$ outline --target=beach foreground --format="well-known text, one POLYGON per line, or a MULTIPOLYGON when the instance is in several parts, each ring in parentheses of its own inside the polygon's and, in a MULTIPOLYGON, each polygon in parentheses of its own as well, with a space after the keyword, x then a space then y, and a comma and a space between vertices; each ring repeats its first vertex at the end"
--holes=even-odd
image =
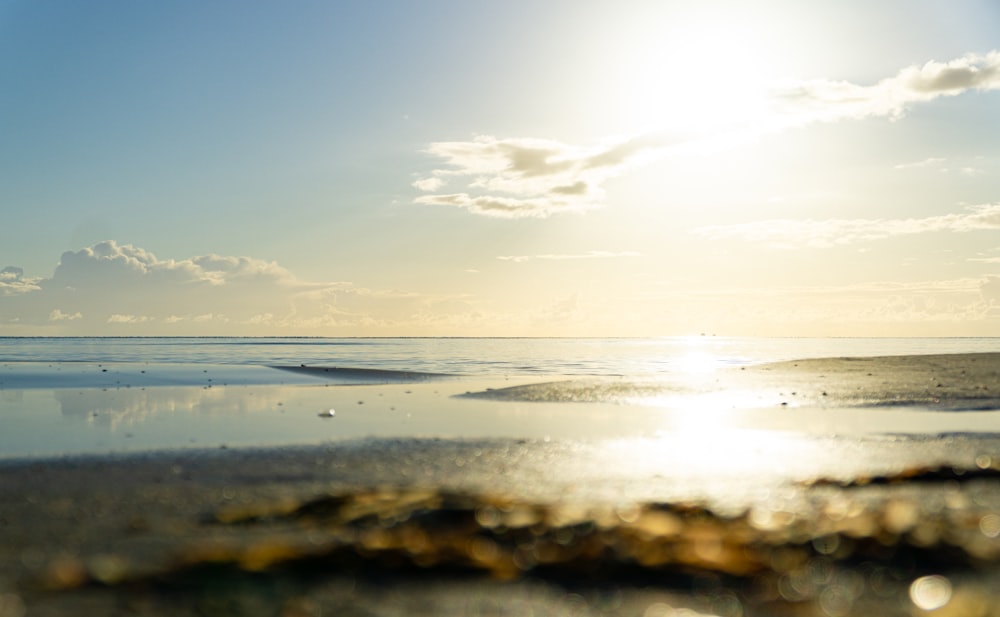
POLYGON ((858 408, 875 415, 911 408, 945 417, 992 416, 1000 358, 992 353, 934 357, 814 360, 742 368, 654 386, 603 380, 511 385, 449 397, 449 401, 479 400, 613 403, 621 418, 652 400, 700 401, 710 420, 650 433, 648 425, 606 437, 541 437, 385 436, 276 448, 170 450, 156 453, 14 459, 0 465, 0 615, 134 614, 319 615, 809 615, 995 615, 1000 598, 1000 437, 987 431, 938 433, 921 430, 818 432, 750 428, 731 421, 733 395, 746 402, 735 413, 836 414, 858 408))

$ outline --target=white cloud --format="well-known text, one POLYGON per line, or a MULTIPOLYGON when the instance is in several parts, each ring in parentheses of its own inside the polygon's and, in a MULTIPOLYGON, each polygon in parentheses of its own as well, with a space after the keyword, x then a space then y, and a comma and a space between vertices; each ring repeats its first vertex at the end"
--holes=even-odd
POLYGON ((311 334, 412 333, 408 328, 441 297, 404 291, 367 289, 345 282, 305 282, 277 263, 244 256, 207 255, 178 260, 164 260, 141 248, 109 241, 77 251, 65 252, 51 277, 26 280, 20 268, 9 267, 0 272, 0 334, 7 328, 19 332, 73 334, 101 334, 126 325, 136 333, 171 334, 311 334))
POLYGON ((575 203, 571 200, 538 198, 532 199, 521 199, 506 197, 482 196, 471 196, 466 193, 427 196, 415 198, 415 203, 427 205, 443 205, 464 208, 474 213, 499 218, 545 218, 555 213, 576 210, 580 211, 596 207, 594 204, 580 203, 575 203))
POLYGON ((1000 263, 1000 249, 996 248, 985 252, 980 252, 977 256, 968 258, 966 261, 984 263, 1000 263))
POLYGON ((497 259, 517 263, 521 263, 533 260, 569 260, 592 259, 620 258, 625 257, 639 257, 640 253, 633 251, 621 251, 617 252, 592 250, 581 254, 546 254, 514 256, 498 256, 497 259))
POLYGON ((39 289, 36 279, 28 279, 24 277, 22 268, 12 266, 8 266, 0 270, 0 297, 7 296, 35 291, 39 289))
POLYGON ((49 286, 67 284, 102 287, 109 283, 118 288, 124 280, 151 287, 181 281, 191 284, 219 285, 254 279, 266 279, 276 282, 289 282, 295 279, 289 272, 275 263, 246 257, 233 257, 214 255, 201 256, 183 260, 160 260, 149 251, 129 245, 120 245, 113 241, 106 241, 78 251, 68 251, 63 254, 49 286))
POLYGON ((851 118, 857 119, 882 116, 897 119, 914 103, 925 102, 946 96, 955 96, 971 90, 987 91, 1000 89, 1000 51, 995 50, 983 55, 971 54, 946 62, 930 61, 921 66, 907 67, 892 77, 884 79, 871 86, 863 86, 844 81, 816 80, 792 83, 776 89, 773 95, 773 104, 776 112, 790 121, 797 124, 819 121, 832 121, 851 118))
POLYGON ((650 290, 650 301, 691 316, 697 328, 720 328, 724 331, 752 331, 762 335, 785 336, 960 336, 995 335, 1000 331, 1000 277, 969 277, 956 279, 913 281, 871 281, 845 285, 760 287, 756 286, 692 290, 665 284, 661 290, 650 290))
POLYGON ((955 173, 970 177, 974 177, 988 173, 984 169, 969 165, 949 166, 947 159, 941 158, 933 157, 918 161, 894 165, 894 169, 900 170, 917 169, 932 169, 944 173, 955 173))
POLYGON ((112 324, 141 324, 150 321, 152 318, 148 316, 143 316, 116 314, 112 314, 107 318, 107 323, 112 324))
POLYGON ((706 226, 693 229, 692 233, 712 240, 739 239, 768 245, 775 248, 787 248, 810 247, 823 248, 882 239, 897 236, 937 232, 948 232, 959 233, 982 230, 1000 230, 1000 203, 971 206, 962 213, 919 218, 897 219, 831 219, 821 220, 799 219, 776 219, 729 225, 706 226))
MULTIPOLYGON (((670 148, 721 148, 767 133, 805 124, 874 117, 901 118, 911 105, 974 90, 987 91, 1000 89, 1000 50, 981 55, 971 54, 946 62, 930 61, 921 66, 911 66, 870 86, 824 79, 786 83, 773 89, 768 105, 770 116, 727 134, 666 135, 659 133, 648 133, 588 147, 577 146, 535 137, 501 138, 485 135, 466 141, 433 142, 425 152, 441 160, 443 165, 413 182, 414 187, 429 194, 414 198, 415 204, 459 207, 479 215, 501 218, 545 218, 559 213, 587 211, 605 205, 604 182, 670 148), (461 185, 445 193, 437 192, 447 184, 461 185)), ((902 168, 935 165, 937 158, 896 167, 902 168)), ((957 171, 967 174, 980 172, 976 168, 966 167, 957 171)))
POLYGON ((491 136, 479 136, 468 142, 434 142, 426 149, 428 153, 443 160, 445 167, 434 170, 431 176, 417 180, 413 185, 425 191, 435 191, 445 185, 445 179, 461 181, 462 187, 458 192, 420 196, 414 200, 417 204, 460 207, 481 215, 504 218, 542 218, 564 212, 579 212, 603 206, 604 197, 603 183, 619 174, 630 165, 638 162, 644 157, 670 144, 664 135, 650 134, 611 142, 591 147, 574 146, 551 140, 524 138, 499 139, 491 136))
POLYGON ((59 309, 55 309, 49 313, 49 321, 69 321, 81 319, 83 316, 79 311, 71 314, 65 313, 59 309))
POLYGON ((429 192, 435 191, 442 187, 445 183, 444 179, 437 177, 430 177, 428 178, 418 179, 412 183, 412 186, 422 191, 429 192))
POLYGON ((987 173, 985 170, 979 168, 968 166, 958 168, 957 172, 961 174, 966 176, 973 177, 983 175, 987 173))
POLYGON ((930 157, 919 161, 898 164, 893 167, 896 169, 901 169, 926 168, 930 167, 941 168, 946 161, 946 159, 937 157, 930 157))

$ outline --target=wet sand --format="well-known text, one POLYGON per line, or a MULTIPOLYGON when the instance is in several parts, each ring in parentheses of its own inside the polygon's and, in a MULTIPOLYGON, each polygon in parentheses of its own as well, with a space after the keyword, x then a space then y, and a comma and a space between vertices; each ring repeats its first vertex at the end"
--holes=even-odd
POLYGON ((635 383, 617 379, 595 380, 567 380, 545 384, 531 384, 478 393, 473 396, 498 400, 595 402, 612 400, 628 403, 651 397, 687 397, 703 395, 733 394, 730 404, 742 407, 784 406, 819 407, 869 406, 876 407, 905 406, 928 409, 964 411, 993 410, 1000 408, 1000 354, 983 353, 907 356, 808 359, 765 364, 708 372, 693 371, 681 376, 635 383))
MULTIPOLYGON (((213 449, 0 461, 0 616, 29 614, 428 615, 564 614, 569 615, 995 615, 1000 591, 1000 436, 991 433, 913 434, 902 425, 893 434, 831 435, 737 429, 591 438, 378 437, 307 446, 254 449, 213 449)), ((850 405, 878 415, 904 405, 936 410, 939 415, 991 414, 993 390, 1000 389, 1000 354, 896 358, 810 360, 738 369, 668 384, 644 385, 623 393, 620 383, 603 380, 480 390, 472 395, 514 402, 533 398, 617 402, 620 412, 641 405, 635 397, 714 396, 727 391, 756 406, 793 413, 818 408, 831 415, 850 405)))

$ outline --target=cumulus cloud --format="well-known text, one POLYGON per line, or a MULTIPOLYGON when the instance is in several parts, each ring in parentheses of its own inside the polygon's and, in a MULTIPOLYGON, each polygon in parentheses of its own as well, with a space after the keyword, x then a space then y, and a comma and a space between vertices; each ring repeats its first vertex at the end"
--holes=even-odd
POLYGON ((131 245, 119 245, 111 240, 77 251, 66 251, 62 256, 51 281, 46 284, 51 288, 63 285, 98 287, 112 286, 117 289, 125 282, 152 288, 174 282, 202 285, 218 285, 238 283, 253 279, 265 279, 277 282, 291 282, 295 279, 290 272, 274 263, 247 257, 232 257, 215 255, 201 256, 183 260, 160 260, 154 254, 131 245))
POLYGON ((868 87, 844 81, 818 80, 795 82, 775 89, 772 100, 775 110, 782 116, 795 123, 801 123, 881 116, 896 119, 902 116, 912 104, 929 101, 946 96, 955 96, 971 90, 987 91, 1000 89, 1000 51, 993 50, 985 54, 970 54, 946 62, 930 61, 920 66, 912 66, 905 68, 895 75, 868 87))
POLYGON ((355 333, 354 328, 383 328, 385 333, 395 333, 392 328, 404 328, 438 298, 410 292, 370 290, 347 282, 305 282, 277 263, 244 256, 203 255, 180 260, 162 259, 142 248, 110 241, 79 250, 65 252, 51 277, 27 280, 20 268, 6 267, 0 274, 0 333, 16 328, 16 332, 75 334, 180 334, 355 333))
POLYGON ((49 313, 49 321, 57 322, 58 321, 70 321, 80 319, 83 317, 79 311, 71 314, 65 313, 59 309, 55 309, 49 313))
POLYGON ((629 257, 639 257, 640 253, 633 251, 620 251, 618 252, 594 250, 578 254, 545 254, 513 256, 498 256, 497 259, 517 263, 521 263, 533 260, 566 260, 599 259, 629 257))
POLYGON ((729 225, 705 226, 693 229, 692 233, 713 240, 739 239, 751 242, 760 243, 776 248, 789 248, 810 247, 823 248, 906 235, 940 232, 961 233, 975 231, 1000 229, 1000 203, 971 206, 965 212, 920 218, 894 219, 831 219, 821 220, 799 219, 776 219, 729 225))
POLYGON ((643 158, 669 145, 671 141, 659 133, 614 141, 590 147, 575 146, 551 140, 528 138, 501 139, 491 136, 478 136, 470 141, 431 143, 426 152, 442 160, 445 166, 434 170, 430 176, 416 180, 413 186, 428 192, 436 192, 447 185, 459 185, 458 190, 417 197, 414 203, 459 207, 480 215, 504 218, 542 218, 564 212, 580 212, 603 206, 604 197, 603 184, 643 158))

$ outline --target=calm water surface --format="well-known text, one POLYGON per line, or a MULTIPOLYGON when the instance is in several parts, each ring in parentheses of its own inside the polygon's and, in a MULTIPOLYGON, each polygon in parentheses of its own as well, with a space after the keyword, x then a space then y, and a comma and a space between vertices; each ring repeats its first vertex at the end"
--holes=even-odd
POLYGON ((0 458, 184 448, 310 444, 349 439, 411 437, 569 439, 645 439, 686 434, 683 443, 718 443, 727 433, 734 443, 759 444, 759 431, 853 435, 902 432, 996 431, 1000 424, 996 413, 958 414, 925 413, 918 410, 810 410, 754 409, 707 397, 689 400, 666 397, 664 404, 622 404, 538 403, 455 398, 464 393, 525 383, 558 381, 565 376, 598 376, 623 381, 704 379, 714 369, 761 362, 811 357, 901 355, 999 351, 1000 339, 772 339, 692 337, 647 339, 492 339, 408 338, 376 339, 291 338, 0 338, 0 458), (381 385, 348 376, 346 381, 276 370, 267 366, 319 366, 446 373, 460 377, 413 384, 391 379, 381 385), (322 419, 318 414, 334 408, 336 417, 322 419))
POLYGON ((1000 338, 735 338, 700 336, 638 339, 436 338, 79 338, 0 338, 0 362, 129 362, 264 365, 324 365, 452 373, 471 375, 535 374, 648 376, 694 362, 728 365, 814 357, 896 355, 1000 351, 1000 338))

